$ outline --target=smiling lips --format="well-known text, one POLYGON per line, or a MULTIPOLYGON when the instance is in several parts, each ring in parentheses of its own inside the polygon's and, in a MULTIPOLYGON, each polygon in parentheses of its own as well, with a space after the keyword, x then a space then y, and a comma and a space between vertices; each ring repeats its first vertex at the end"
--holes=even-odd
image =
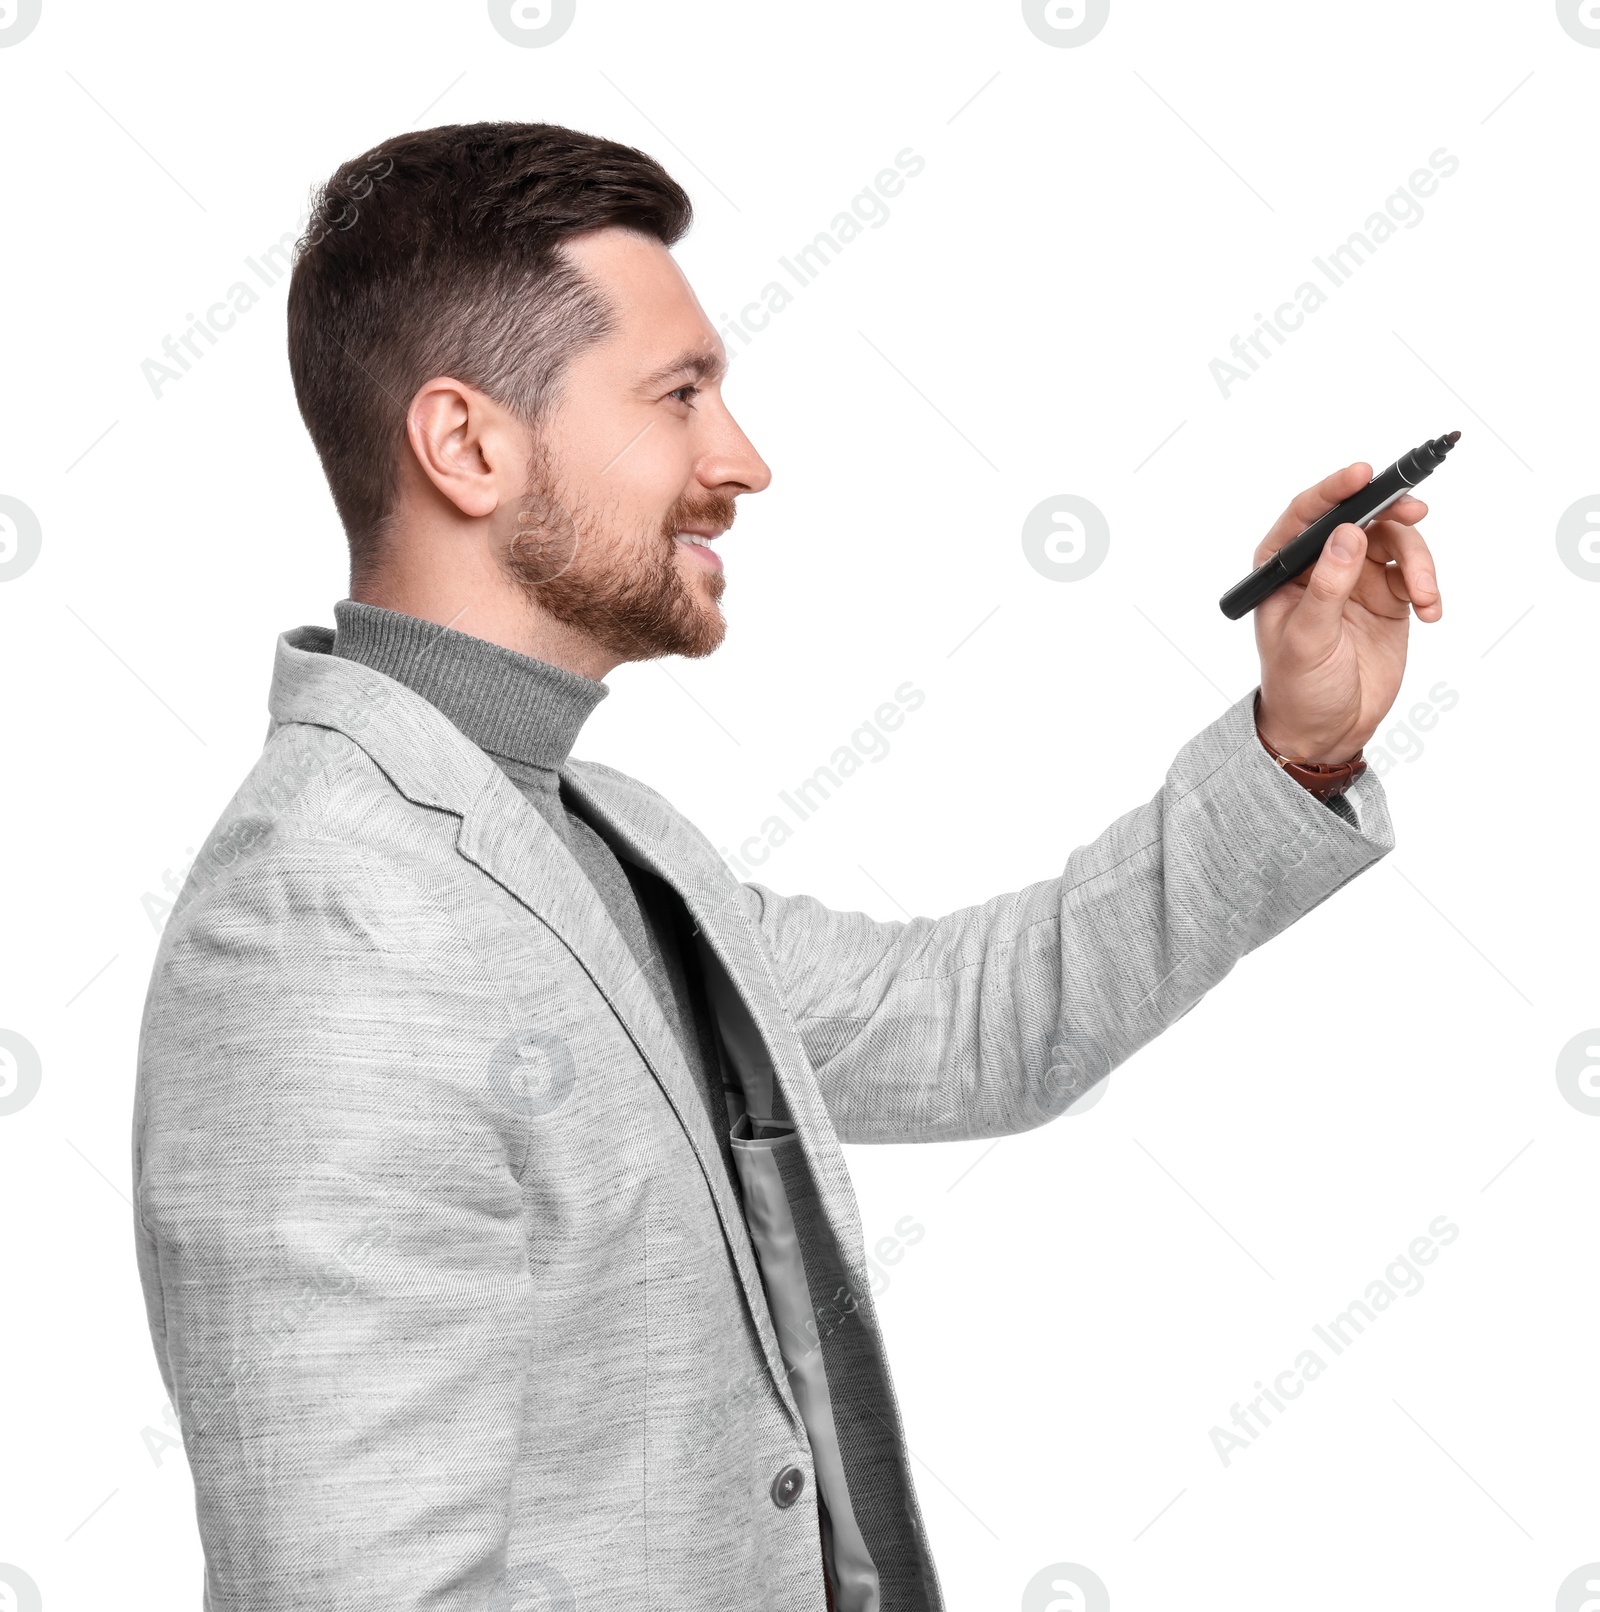
POLYGON ((720 570, 723 564, 720 557, 710 547, 714 535, 702 532, 686 530, 675 534, 675 541, 679 546, 691 548, 697 552, 709 563, 720 570))

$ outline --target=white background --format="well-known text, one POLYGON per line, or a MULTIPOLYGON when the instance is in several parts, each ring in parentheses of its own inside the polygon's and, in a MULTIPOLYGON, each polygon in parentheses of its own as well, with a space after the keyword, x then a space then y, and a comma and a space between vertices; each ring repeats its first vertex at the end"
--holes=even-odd
POLYGON ((1446 614, 1418 626, 1404 693, 1376 741, 1399 842, 1393 854, 1245 962, 1186 1018, 1114 1073, 1102 1101, 1043 1129, 991 1143, 850 1149, 869 1247, 906 1214, 924 1228, 879 1299, 933 1546, 952 1609, 1014 1608, 1044 1566, 1087 1564, 1117 1608, 1552 1607, 1563 1579, 1600 1555, 1594 1224, 1600 1124, 1561 1096, 1557 1054, 1600 1019, 1593 944, 1595 587, 1558 557, 1557 519, 1600 487, 1594 444, 1597 50, 1569 38, 1552 4, 1114 0, 1103 32, 1074 49, 1042 44, 1015 3, 796 6, 582 0, 569 33, 545 49, 508 44, 479 4, 45 4, 38 28, 0 56, 6 243, 1 489, 39 517, 40 558, 0 585, 9 852, 0 1023, 39 1051, 39 1094, 0 1120, 4 1271, 0 1555, 37 1581, 45 1609, 198 1607, 201 1569, 187 1466, 171 1438, 133 1261, 128 1175, 135 1041, 162 897, 260 750, 274 638, 345 596, 342 537, 289 387, 281 282, 157 399, 140 367, 302 217, 309 189, 343 160, 408 127, 492 118, 561 121, 648 149, 691 190, 699 218, 678 254, 713 319, 746 303, 908 146, 927 167, 735 360, 726 395, 775 474, 726 540, 728 640, 711 659, 620 668, 577 749, 652 783, 724 847, 743 841, 908 678, 927 695, 893 740, 759 869, 763 883, 883 917, 942 913, 1059 873, 1070 850, 1155 793, 1176 749, 1257 680, 1252 632, 1215 605, 1291 494, 1355 458, 1376 464, 1455 427, 1462 444, 1427 489, 1446 614), (1209 1436, 1442 1214, 1460 1237, 1268 1430, 1224 1467, 1209 1436), (1207 369, 1443 147, 1460 169, 1228 399, 1207 369), (1110 522, 1109 559, 1078 582, 1038 575, 1019 541, 1027 511, 1061 492, 1090 499, 1110 522), (1441 681, 1458 697, 1427 732, 1400 725, 1441 681))

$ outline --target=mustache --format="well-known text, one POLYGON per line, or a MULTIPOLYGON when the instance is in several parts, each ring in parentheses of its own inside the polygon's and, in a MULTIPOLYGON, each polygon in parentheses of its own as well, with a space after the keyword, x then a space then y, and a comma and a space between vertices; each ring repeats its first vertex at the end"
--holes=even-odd
POLYGON ((689 527, 709 527, 719 535, 733 526, 736 516, 735 496, 731 494, 715 493, 680 499, 663 521, 662 532, 669 540, 679 531, 689 527))

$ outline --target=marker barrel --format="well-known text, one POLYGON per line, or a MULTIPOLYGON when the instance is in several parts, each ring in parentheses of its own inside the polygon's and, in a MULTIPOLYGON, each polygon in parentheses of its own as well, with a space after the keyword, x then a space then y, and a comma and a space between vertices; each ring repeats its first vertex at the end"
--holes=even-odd
POLYGON ((1247 577, 1226 592, 1218 603, 1224 615, 1237 621, 1283 585, 1316 564, 1329 536, 1338 526, 1349 523, 1365 527, 1441 464, 1454 443, 1454 435, 1432 440, 1407 453, 1352 495, 1300 532, 1247 577))

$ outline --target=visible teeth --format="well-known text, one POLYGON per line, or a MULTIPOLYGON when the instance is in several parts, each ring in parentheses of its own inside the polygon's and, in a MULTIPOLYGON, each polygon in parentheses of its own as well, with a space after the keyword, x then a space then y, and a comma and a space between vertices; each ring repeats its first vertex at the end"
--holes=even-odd
POLYGON ((700 546, 709 546, 709 539, 693 533, 678 533, 678 540, 700 546))

